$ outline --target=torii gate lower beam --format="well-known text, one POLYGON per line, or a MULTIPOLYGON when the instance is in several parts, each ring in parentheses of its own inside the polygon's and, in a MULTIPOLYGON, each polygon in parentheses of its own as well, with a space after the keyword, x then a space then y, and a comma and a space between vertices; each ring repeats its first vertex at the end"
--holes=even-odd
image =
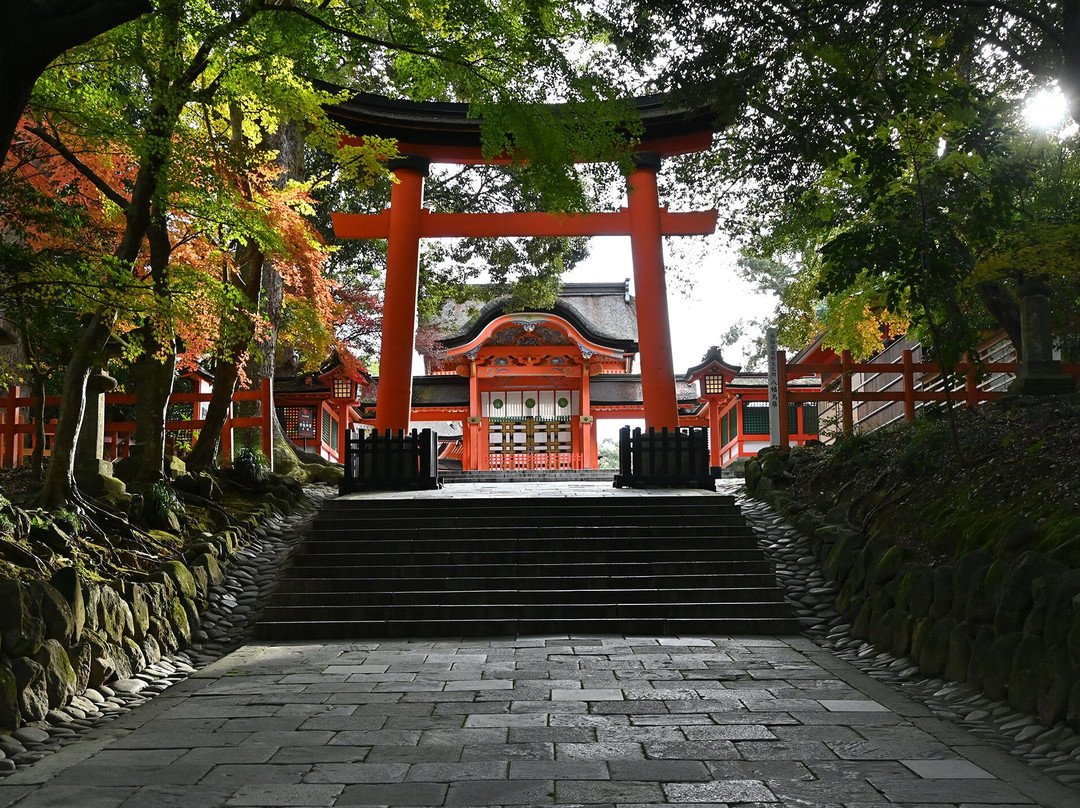
POLYGON ((419 239, 427 237, 570 236, 626 235, 631 238, 636 293, 643 399, 647 427, 677 429, 678 417, 664 270, 662 236, 708 234, 715 230, 717 211, 674 213, 660 207, 656 178, 661 156, 653 151, 638 154, 628 182, 628 207, 617 212, 567 215, 540 212, 485 214, 433 214, 422 207, 423 181, 429 166, 428 158, 411 156, 394 161, 390 166, 397 180, 392 189, 390 209, 374 215, 333 214, 334 234, 341 238, 388 238, 387 274, 383 308, 383 329, 375 425, 377 429, 408 429, 411 410, 412 358, 416 327, 419 239))

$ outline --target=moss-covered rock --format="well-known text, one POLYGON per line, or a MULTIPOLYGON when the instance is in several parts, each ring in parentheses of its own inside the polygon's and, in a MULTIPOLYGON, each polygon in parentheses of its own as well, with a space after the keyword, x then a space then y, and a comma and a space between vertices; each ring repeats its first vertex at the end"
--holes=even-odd
POLYGON ((36 580, 29 583, 31 597, 36 604, 41 617, 44 623, 46 637, 59 641, 63 645, 71 644, 74 632, 74 618, 71 609, 63 595, 49 583, 42 580, 36 580))
POLYGON ((46 630, 45 625, 26 586, 17 580, 0 579, 0 648, 11 657, 32 657, 44 642, 46 630))
POLYGON ((1040 687, 1036 704, 1036 713, 1041 721, 1049 726, 1064 718, 1067 714, 1070 695, 1075 677, 1075 670, 1070 666, 1067 649, 1061 646, 1052 646, 1047 649, 1044 658, 1040 687))
POLYGON ((914 658, 920 669, 925 675, 935 677, 943 674, 949 659, 949 650, 950 640, 955 624, 951 618, 942 618, 933 622, 925 629, 921 636, 922 640, 914 658))
POLYGON ((72 667, 65 647, 55 639, 50 638, 46 640, 34 659, 42 667, 49 708, 53 709, 66 705, 76 693, 77 677, 72 667))
POLYGON ((182 562, 175 560, 165 561, 161 566, 161 573, 169 578, 174 584, 178 592, 186 597, 194 600, 198 595, 195 581, 190 571, 182 562))
POLYGON ((967 681, 968 671, 971 655, 971 640, 967 624, 955 624, 952 629, 949 638, 947 661, 943 672, 946 679, 953 681, 962 682, 967 681))
POLYGON ((1021 712, 1034 713, 1037 707, 1039 696, 1043 688, 1047 659, 1047 650, 1042 638, 1034 635, 1022 635, 1013 657, 1008 687, 1008 702, 1021 712))
POLYGON ((15 676, 9 666, 0 661, 0 731, 12 731, 19 727, 22 723, 18 697, 19 691, 15 676))
POLYGON ((119 643, 124 637, 134 635, 134 620, 129 606, 120 595, 112 586, 105 585, 98 588, 98 630, 104 633, 111 643, 119 643))
POLYGON ((996 636, 982 660, 980 667, 983 694, 994 700, 1000 700, 1007 696, 1012 679, 1014 662, 1018 647, 1023 637, 1020 631, 1000 636, 996 636))
POLYGON ((74 675, 76 692, 81 693, 85 691, 89 685, 93 650, 89 643, 81 642, 67 648, 66 652, 74 675))
POLYGON ((933 571, 933 597, 929 614, 937 619, 949 615, 952 611, 955 598, 954 595, 955 591, 954 570, 953 566, 947 564, 936 567, 933 571))
POLYGON ((12 660, 12 670, 15 676, 18 692, 19 709, 23 720, 27 722, 40 721, 44 719, 50 708, 43 667, 33 659, 26 657, 19 657, 12 660))
POLYGON ((86 613, 83 584, 78 572, 74 567, 66 567, 58 570, 54 573, 50 580, 51 585, 63 596, 71 613, 72 625, 71 642, 75 643, 79 642, 86 623, 86 613))
POLYGON ((1010 566, 1009 571, 1002 584, 994 620, 995 630, 999 635, 1023 629, 1026 619, 1034 604, 1033 582, 1039 577, 1059 574, 1065 571, 1062 565, 1049 559, 1034 551, 1028 551, 1019 556, 1015 563, 1010 566))

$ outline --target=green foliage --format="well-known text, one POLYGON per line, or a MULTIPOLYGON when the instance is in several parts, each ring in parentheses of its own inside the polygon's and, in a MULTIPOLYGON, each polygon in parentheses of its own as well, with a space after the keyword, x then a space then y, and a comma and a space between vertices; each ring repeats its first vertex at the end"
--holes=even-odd
POLYGON ((604 469, 619 469, 619 446, 617 440, 610 438, 606 438, 599 443, 598 448, 598 457, 599 455, 598 467, 604 469))
POLYGON ((14 535, 15 527, 14 522, 6 514, 0 513, 0 537, 10 538, 14 535))
POLYGON ((148 487, 143 493, 142 517, 152 525, 163 525, 168 523, 170 513, 179 517, 184 515, 185 509, 171 486, 167 482, 159 481, 148 487))
POLYGON ((240 482, 251 487, 257 487, 266 483, 270 475, 270 467, 266 456, 258 449, 244 448, 237 453, 233 460, 232 466, 234 477, 240 482))
POLYGON ((61 508, 54 512, 53 517, 56 522, 60 524, 65 529, 70 532, 76 533, 82 529, 83 525, 83 518, 78 512, 71 508, 61 508))

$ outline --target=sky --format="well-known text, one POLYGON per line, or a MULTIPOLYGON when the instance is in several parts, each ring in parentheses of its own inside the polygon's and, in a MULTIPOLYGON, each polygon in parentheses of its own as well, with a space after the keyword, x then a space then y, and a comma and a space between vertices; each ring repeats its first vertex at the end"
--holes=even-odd
MULTIPOLYGON (((699 363, 708 348, 719 343, 723 334, 739 320, 769 319, 776 307, 775 297, 757 292, 752 285, 740 278, 735 267, 736 253, 719 235, 704 240, 700 261, 686 268, 678 267, 670 254, 670 238, 665 240, 665 263, 668 268, 668 301, 674 370, 678 374, 699 363)), ((581 283, 596 282, 620 282, 631 278, 631 294, 635 294, 629 237, 606 236, 590 239, 590 257, 562 277, 565 282, 581 283)), ((741 364, 744 358, 740 348, 725 349, 724 359, 734 364, 741 364)))

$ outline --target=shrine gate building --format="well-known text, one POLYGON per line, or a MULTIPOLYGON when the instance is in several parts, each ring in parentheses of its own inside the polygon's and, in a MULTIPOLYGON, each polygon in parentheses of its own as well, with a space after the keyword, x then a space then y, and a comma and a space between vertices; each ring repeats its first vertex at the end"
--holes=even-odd
MULTIPOLYGON (((480 306, 474 302, 445 304, 432 328, 437 336, 435 353, 425 358, 426 376, 413 379, 412 422, 433 423, 441 436, 448 434, 444 424, 455 421, 452 440, 444 445, 442 459, 459 462, 464 470, 536 470, 597 468, 597 419, 643 419, 644 411, 641 376, 635 372, 638 333, 636 305, 627 283, 566 284, 553 308, 506 312, 506 297, 480 306)), ((686 382, 674 381, 679 407, 691 413, 699 400, 694 388, 686 382)))

